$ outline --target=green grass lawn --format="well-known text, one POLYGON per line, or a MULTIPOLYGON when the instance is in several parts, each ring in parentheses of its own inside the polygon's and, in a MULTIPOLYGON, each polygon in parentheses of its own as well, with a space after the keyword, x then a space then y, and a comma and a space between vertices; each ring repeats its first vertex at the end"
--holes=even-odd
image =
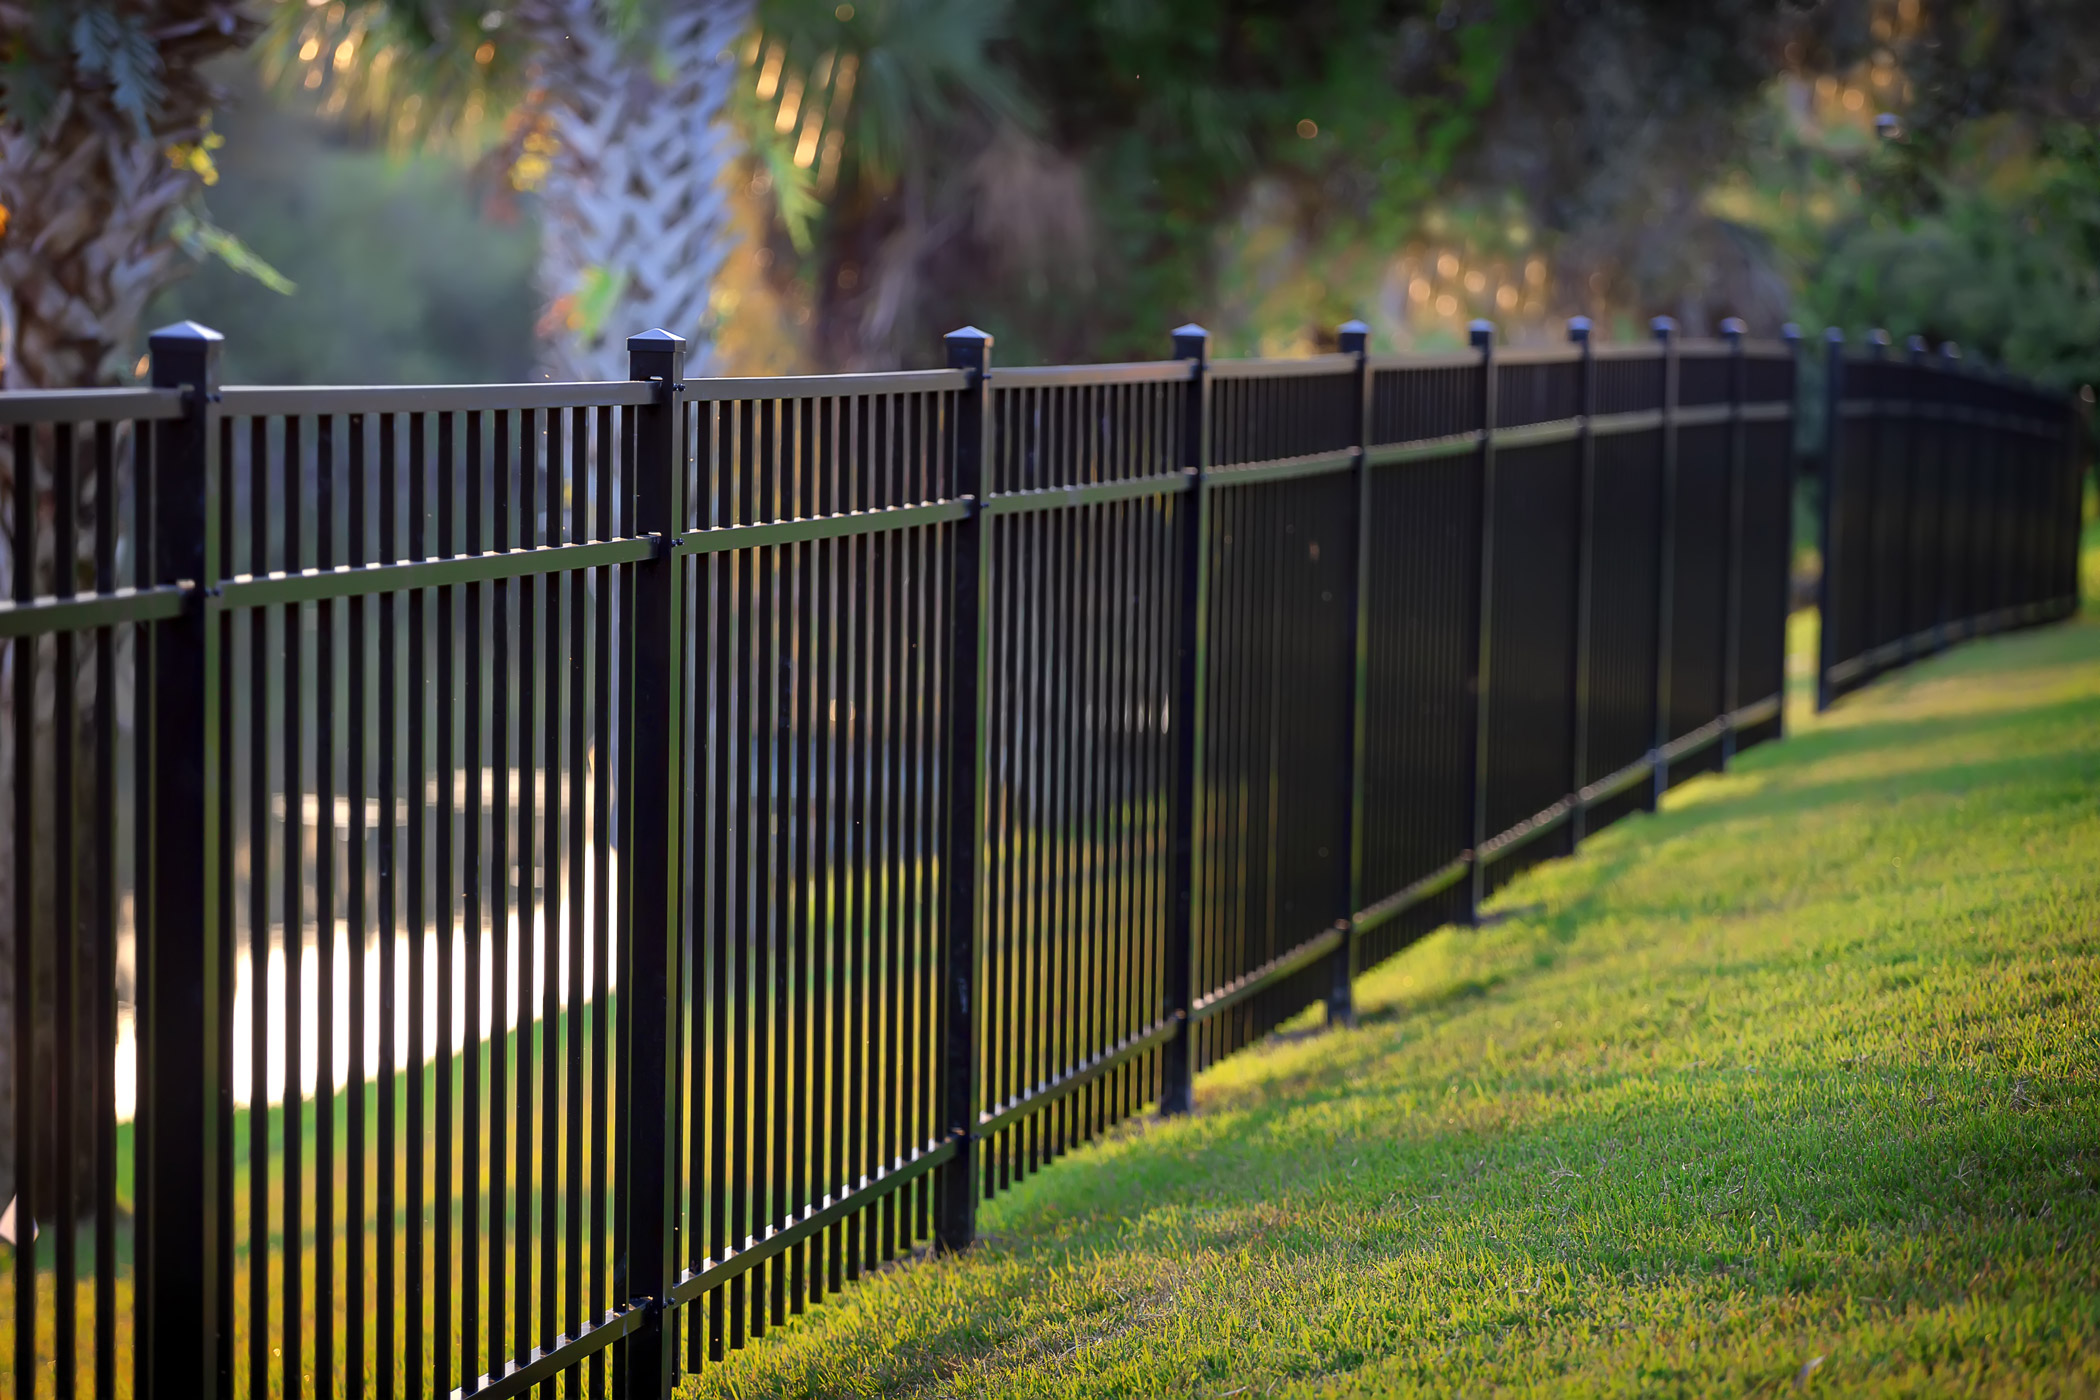
POLYGON ((1200 1396, 1441 1394, 2100 1393, 2100 613, 2076 624, 1969 645, 1863 691, 1788 739, 1675 792, 1661 815, 1630 820, 1504 891, 1488 928, 1437 933, 1362 980, 1360 1029, 1328 1035, 1305 1021, 1205 1075, 1193 1118, 1134 1125, 984 1207, 981 1248, 896 1268, 688 1383, 687 1396, 864 1395, 1200 1396))

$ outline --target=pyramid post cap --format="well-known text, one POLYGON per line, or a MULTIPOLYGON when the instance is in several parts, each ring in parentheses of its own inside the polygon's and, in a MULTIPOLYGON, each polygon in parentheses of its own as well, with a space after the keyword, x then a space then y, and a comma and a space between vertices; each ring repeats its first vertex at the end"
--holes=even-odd
POLYGON ((1875 328, 1869 332, 1867 343, 1877 349, 1886 348, 1892 344, 1892 339, 1888 331, 1881 328, 1875 328))
POLYGON ((986 345, 994 344, 994 337, 989 333, 971 325, 967 325, 948 332, 943 339, 949 342, 980 342, 986 345))
POLYGON ((1666 315, 1659 315, 1651 319, 1650 324, 1651 333, 1656 337, 1666 339, 1674 335, 1678 328, 1677 323, 1674 318, 1666 315))
POLYGON ((1826 343, 1835 346, 1844 344, 1846 339, 1843 329, 1837 326, 1831 326, 1826 329, 1824 336, 1826 343))
POLYGON ((1721 321, 1719 327, 1721 334, 1725 337, 1740 337, 1746 335, 1748 330, 1746 322, 1742 318, 1734 317, 1728 317, 1721 321))
POLYGON ((1370 329, 1366 323, 1359 319, 1353 318, 1344 322, 1337 328, 1339 334, 1353 334, 1368 335, 1370 329))
POLYGON ((1782 340, 1790 342, 1799 342, 1802 337, 1802 330, 1798 323, 1789 321, 1782 325, 1780 333, 1782 340))
POLYGON ((657 327, 629 337, 625 345, 630 353, 682 350, 687 344, 686 339, 661 327, 657 327))
POLYGON ((1590 317, 1580 315, 1569 317, 1567 324, 1567 335, 1569 340, 1575 342, 1588 342, 1594 328, 1590 317))
POLYGON ((1176 339, 1189 338, 1202 338, 1207 339, 1211 336, 1209 330, 1196 323, 1190 322, 1174 329, 1170 334, 1176 339))
POLYGON ((225 339, 222 334, 193 320, 183 320, 150 332, 149 345, 162 341, 177 342, 220 343, 225 339))

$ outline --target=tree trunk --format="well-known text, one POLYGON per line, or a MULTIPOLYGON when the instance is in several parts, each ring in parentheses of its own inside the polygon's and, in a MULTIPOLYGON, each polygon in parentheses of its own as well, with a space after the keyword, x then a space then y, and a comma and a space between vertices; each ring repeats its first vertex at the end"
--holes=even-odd
POLYGON ((541 291, 558 312, 543 351, 547 370, 557 379, 625 379, 627 336, 659 326, 689 339, 689 364, 706 373, 714 283, 732 242, 730 199, 724 183, 739 147, 726 115, 729 99, 743 71, 733 52, 751 20, 753 0, 705 0, 668 9, 645 48, 624 44, 608 29, 594 0, 551 0, 537 23, 544 55, 541 84, 556 148, 542 193, 541 291), (611 277, 620 291, 596 325, 580 324, 576 310, 588 282, 611 277))
MULTIPOLYGON (((115 109, 107 84, 77 75, 34 131, 0 114, 0 203, 8 212, 0 241, 0 390, 89 387, 116 382, 138 347, 140 321, 150 298, 185 272, 189 263, 167 234, 168 216, 200 183, 198 173, 169 159, 169 147, 198 142, 220 93, 199 72, 205 60, 249 43, 257 28, 230 0, 168 0, 140 14, 159 55, 165 92, 156 115, 144 125, 115 109)), ((0 1019, 0 1208, 15 1192, 19 1152, 15 1137, 17 1018, 29 1019, 40 1073, 31 1091, 44 1122, 61 1093, 106 1109, 110 1088, 85 1077, 61 1087, 48 1072, 60 1023, 54 1015, 53 955, 95 926, 115 881, 92 867, 94 633, 74 643, 73 813, 77 864, 74 928, 57 929, 51 830, 61 811, 54 788, 57 727, 56 642, 8 641, 0 660, 0 844, 0 1019), (38 837, 29 928, 21 928, 17 905, 24 833, 16 832, 15 793, 25 755, 17 751, 16 676, 32 654, 37 668, 31 714, 38 837), (25 939, 35 942, 38 968, 33 986, 16 985, 16 951, 25 939)), ((81 554, 58 558, 55 537, 54 433, 32 432, 30 461, 18 461, 15 433, 0 434, 0 582, 12 593, 23 553, 32 593, 49 595, 64 572, 89 588, 97 514, 118 509, 118 501, 98 498, 89 469, 74 473, 81 554), (27 473, 33 521, 17 519, 17 473, 27 473)), ((86 1077, 97 1073, 99 1036, 92 1010, 117 973, 85 953, 79 961, 73 1059, 86 1077)), ((127 428, 115 438, 119 499, 129 493, 132 436, 127 428)), ((28 33, 29 11, 0 0, 0 31, 28 33)), ((39 1141, 39 1190, 47 1193, 60 1168, 48 1141, 39 1141)), ((16 1229, 26 1237, 48 1201, 17 1202, 16 1229)), ((119 690, 129 686, 130 629, 117 629, 119 690)), ((71 1164, 75 1202, 87 1205, 90 1157, 71 1164)), ((85 469, 89 433, 75 440, 85 469)), ((77 1136, 84 1152, 93 1146, 85 1123, 77 1136)), ((127 541, 134 521, 120 517, 117 530, 127 541)))

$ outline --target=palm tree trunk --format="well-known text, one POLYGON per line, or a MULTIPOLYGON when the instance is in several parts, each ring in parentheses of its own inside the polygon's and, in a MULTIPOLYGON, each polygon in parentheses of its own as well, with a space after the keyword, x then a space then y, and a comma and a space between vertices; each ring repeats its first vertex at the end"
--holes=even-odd
POLYGON ((624 43, 610 30, 594 0, 551 0, 539 24, 550 125, 557 144, 542 194, 541 290, 556 307, 579 307, 591 282, 609 278, 619 293, 593 325, 572 310, 545 343, 546 369, 558 379, 620 379, 627 376, 625 337, 658 326, 687 337, 695 371, 707 370, 714 282, 732 243, 730 198, 724 182, 740 148, 727 120, 728 102, 742 71, 733 54, 751 19, 753 0, 710 0, 665 8, 646 48, 624 43))
MULTIPOLYGON (((138 344, 141 318, 152 296, 186 272, 190 262, 166 235, 167 216, 199 183, 195 173, 170 162, 167 146, 198 139, 214 92, 191 72, 172 73, 165 116, 144 130, 91 89, 64 92, 37 131, 0 119, 0 202, 9 213, 0 244, 0 390, 89 387, 116 382, 138 344)), ((54 644, 17 639, 0 654, 0 821, 12 857, 0 862, 0 1201, 15 1194, 19 1156, 15 1133, 17 1023, 30 1022, 40 1070, 31 1088, 44 1115, 60 1093, 79 1101, 95 1089, 94 1019, 76 1016, 78 1083, 61 1087, 49 1079, 56 1028, 51 971, 55 950, 74 946, 80 929, 57 929, 49 822, 69 810, 77 821, 75 851, 93 851, 89 790, 75 790, 62 805, 52 788, 58 712, 54 644), (32 872, 19 869, 24 833, 13 833, 16 783, 32 777, 38 797, 38 863, 32 872), (16 673, 33 650, 36 658, 31 754, 17 752, 16 673), (15 954, 25 939, 38 948, 36 985, 17 985, 15 954), (16 893, 25 873, 32 879, 29 926, 21 928, 16 893)), ((16 434, 0 434, 0 585, 12 593, 24 550, 33 593, 50 594, 64 573, 90 578, 96 519, 119 502, 99 499, 86 473, 75 472, 81 554, 60 559, 50 522, 55 512, 54 434, 38 428, 27 460, 18 460, 16 434), (25 472, 37 528, 16 518, 17 474, 25 472)), ((75 646, 73 767, 78 781, 93 775, 92 639, 75 646)), ((164 51, 171 63, 244 43, 253 29, 205 25, 164 51)), ((91 1178, 91 1157, 62 1166, 40 1140, 38 1180, 47 1194, 60 1170, 74 1173, 76 1202, 90 1199, 77 1183, 91 1178)), ((92 901, 114 884, 82 860, 73 902, 83 921, 100 916, 92 901)), ((115 975, 84 950, 78 972, 83 997, 115 975)), ((131 482, 133 436, 127 429, 115 439, 121 498, 131 482)), ((17 1202, 18 1228, 27 1233, 46 1201, 17 1202)), ((129 629, 119 629, 119 671, 129 674, 129 629)))

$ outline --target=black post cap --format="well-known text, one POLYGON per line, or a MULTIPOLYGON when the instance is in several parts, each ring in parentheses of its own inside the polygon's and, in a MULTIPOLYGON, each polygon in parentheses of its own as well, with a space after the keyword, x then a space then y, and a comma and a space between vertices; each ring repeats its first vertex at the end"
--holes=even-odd
POLYGON ((1174 329, 1171 333, 1175 359, 1207 361, 1211 334, 1200 325, 1191 322, 1174 329))
POLYGON ((949 367, 985 373, 989 370, 990 352, 995 340, 990 334, 976 327, 967 325, 947 333, 944 337, 949 367))
POLYGON ((224 341, 222 333, 193 321, 185 320, 164 327, 151 333, 148 340, 151 384, 157 388, 203 387, 208 391, 216 391, 219 361, 224 341))

